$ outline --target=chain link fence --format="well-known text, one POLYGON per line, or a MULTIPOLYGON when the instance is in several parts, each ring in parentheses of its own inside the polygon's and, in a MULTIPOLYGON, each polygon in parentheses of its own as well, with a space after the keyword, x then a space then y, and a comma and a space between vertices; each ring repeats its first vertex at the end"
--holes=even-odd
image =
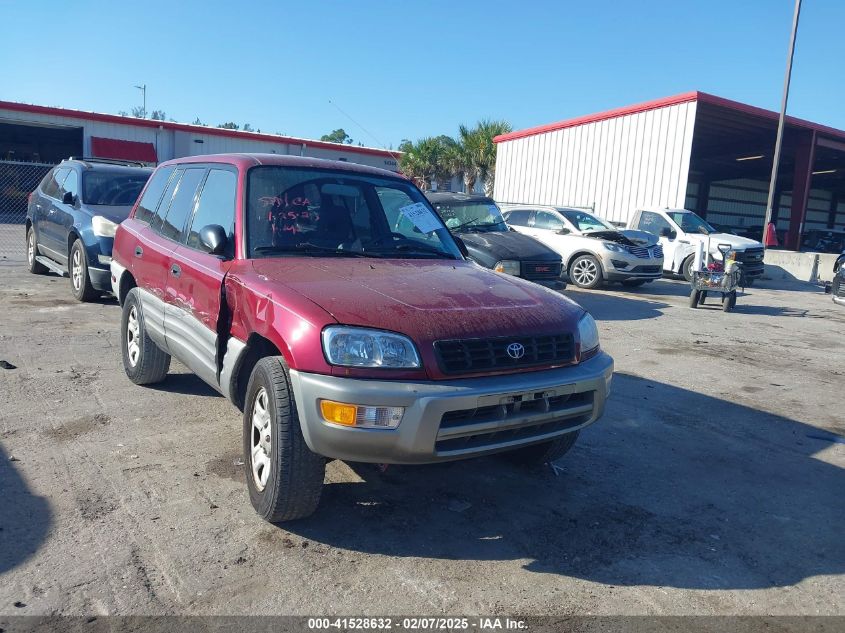
POLYGON ((0 263, 5 262, 19 263, 26 261, 24 227, 29 195, 53 166, 53 164, 0 160, 0 263))

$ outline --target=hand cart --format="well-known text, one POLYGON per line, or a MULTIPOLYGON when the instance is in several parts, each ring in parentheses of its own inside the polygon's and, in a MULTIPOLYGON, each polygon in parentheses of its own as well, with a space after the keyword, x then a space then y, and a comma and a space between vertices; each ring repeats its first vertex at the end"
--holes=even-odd
POLYGON ((735 251, 732 251, 728 245, 719 245, 719 250, 722 254, 724 263, 716 262, 711 263, 706 270, 693 271, 689 304, 692 309, 704 304, 709 292, 721 294, 723 311, 729 312, 736 306, 737 289, 740 285, 741 277, 741 263, 735 260, 735 251))

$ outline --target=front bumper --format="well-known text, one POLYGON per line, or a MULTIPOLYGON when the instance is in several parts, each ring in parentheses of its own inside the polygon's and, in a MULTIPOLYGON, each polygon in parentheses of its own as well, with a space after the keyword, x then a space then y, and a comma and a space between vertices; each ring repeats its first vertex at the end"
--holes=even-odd
POLYGON ((604 352, 578 366, 501 376, 441 381, 406 382, 353 379, 291 371, 291 382, 304 437, 312 451, 330 458, 371 463, 418 464, 470 458, 549 440, 592 424, 603 414, 613 372, 613 359, 604 352), (321 398, 359 405, 405 407, 403 419, 396 429, 366 429, 334 425, 323 420, 319 405, 321 398))
POLYGON ((642 258, 626 252, 603 251, 600 255, 602 265, 606 281, 619 281, 631 279, 637 279, 654 280, 662 277, 664 260, 662 257, 654 257, 642 258))

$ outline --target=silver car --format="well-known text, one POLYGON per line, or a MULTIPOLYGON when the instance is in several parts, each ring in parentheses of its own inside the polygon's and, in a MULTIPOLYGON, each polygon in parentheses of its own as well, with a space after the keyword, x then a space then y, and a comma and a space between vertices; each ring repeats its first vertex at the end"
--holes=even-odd
POLYGON ((510 206, 503 205, 503 214, 507 223, 516 231, 532 236, 553 249, 562 256, 564 269, 572 283, 579 287, 589 289, 596 288, 607 282, 620 282, 627 287, 639 286, 662 276, 663 268, 663 251, 655 235, 642 231, 618 229, 588 211, 562 207, 546 207, 510 206))

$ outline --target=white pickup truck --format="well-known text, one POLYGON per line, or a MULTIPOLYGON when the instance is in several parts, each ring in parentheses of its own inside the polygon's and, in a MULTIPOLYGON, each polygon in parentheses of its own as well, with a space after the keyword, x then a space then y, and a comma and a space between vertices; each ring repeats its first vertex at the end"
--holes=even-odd
POLYGON ((665 209, 637 210, 627 228, 644 231, 657 235, 664 251, 664 273, 682 275, 689 281, 692 277, 692 266, 697 243, 709 244, 709 254, 712 259, 721 261, 722 255, 717 247, 721 244, 729 244, 737 254, 737 261, 742 262, 743 286, 751 286, 754 280, 762 276, 764 271, 764 245, 760 242, 732 234, 720 233, 694 212, 683 209, 665 209))

